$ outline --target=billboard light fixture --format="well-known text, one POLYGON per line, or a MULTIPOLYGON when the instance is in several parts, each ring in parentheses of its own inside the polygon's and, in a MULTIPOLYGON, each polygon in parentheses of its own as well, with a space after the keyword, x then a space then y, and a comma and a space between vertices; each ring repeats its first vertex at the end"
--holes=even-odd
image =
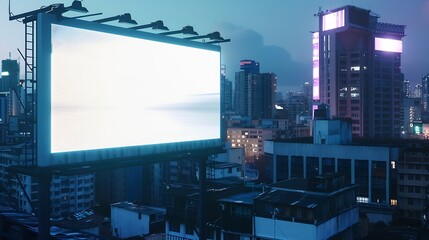
POLYGON ((160 33, 160 34, 165 35, 181 34, 196 35, 200 35, 195 31, 194 31, 193 27, 188 25, 188 26, 183 27, 181 30, 177 30, 173 31, 160 33))
POLYGON ((222 43, 229 42, 232 40, 228 39, 223 39, 225 40, 218 40, 206 42, 208 44, 213 44, 222 43))
POLYGON ((82 6, 82 2, 78 0, 74 0, 71 6, 65 8, 66 11, 73 11, 83 13, 88 13, 88 12, 87 8, 86 8, 82 6))
POLYGON ((124 13, 124 14, 111 17, 101 19, 93 21, 93 22, 102 23, 111 21, 118 20, 119 23, 127 23, 137 25, 137 22, 131 18, 131 14, 129 13, 124 13))
POLYGON ((220 33, 216 31, 205 35, 204 35, 189 37, 188 37, 184 39, 192 40, 205 38, 209 38, 211 40, 226 40, 222 37, 221 37, 220 33))
POLYGON ((207 43, 210 44, 222 43, 226 42, 230 42, 230 39, 224 39, 219 32, 216 31, 205 35, 189 37, 188 37, 184 39, 193 40, 198 39, 207 38, 214 41, 205 42, 207 43))
POLYGON ((140 25, 138 26, 130 27, 130 29, 134 29, 136 30, 140 29, 149 28, 151 27, 154 30, 163 30, 168 31, 169 29, 169 28, 165 26, 162 20, 157 20, 157 21, 149 23, 149 24, 140 25))

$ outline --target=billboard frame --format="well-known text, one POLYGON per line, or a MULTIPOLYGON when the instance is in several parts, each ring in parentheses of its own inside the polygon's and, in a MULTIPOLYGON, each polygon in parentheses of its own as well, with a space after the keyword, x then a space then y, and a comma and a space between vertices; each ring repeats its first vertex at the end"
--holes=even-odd
MULTIPOLYGON (((64 18, 60 19, 54 14, 40 13, 37 16, 36 34, 37 64, 36 80, 38 78, 37 89, 37 99, 36 104, 37 114, 36 133, 37 153, 37 166, 42 167, 46 167, 66 165, 75 165, 81 163, 104 161, 115 159, 132 158, 145 156, 149 158, 153 155, 155 156, 161 153, 190 152, 189 151, 217 148, 221 146, 221 134, 219 131, 219 138, 193 141, 158 144, 100 149, 77 151, 58 153, 51 153, 51 57, 52 45, 51 26, 54 24, 88 30, 159 42, 214 51, 219 52, 220 57, 220 46, 162 35, 122 28, 115 26, 75 19, 64 18)), ((219 62, 219 90, 220 88, 220 60, 219 62)), ((219 114, 219 126, 221 126, 220 112, 219 114)))

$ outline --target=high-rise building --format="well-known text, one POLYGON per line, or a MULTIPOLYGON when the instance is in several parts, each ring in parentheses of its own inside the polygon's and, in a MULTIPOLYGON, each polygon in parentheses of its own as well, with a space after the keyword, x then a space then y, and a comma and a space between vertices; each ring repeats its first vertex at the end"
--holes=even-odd
POLYGON ((251 89, 249 103, 250 107, 249 111, 249 115, 251 119, 270 119, 274 116, 276 97, 276 90, 277 78, 274 73, 261 73, 259 74, 255 74, 251 84, 251 89))
POLYGON ((24 94, 24 90, 19 81, 19 65, 17 60, 5 59, 7 60, 2 60, 0 87, 0 145, 13 144, 19 144, 22 140, 22 134, 23 124, 22 120, 24 116, 22 102, 24 94))
MULTIPOLYGON (((23 211, 31 213, 37 213, 39 205, 39 180, 37 177, 20 174, 13 174, 8 170, 10 166, 23 165, 25 162, 25 152, 21 145, 15 146, 0 147, 0 201, 3 206, 7 206, 19 211, 23 211)), ((59 176, 53 175, 50 190, 51 214, 52 218, 68 217, 77 212, 94 206, 94 173, 92 173, 70 176, 59 176)))
POLYGON ((383 138, 400 137, 401 129, 401 86, 404 78, 401 69, 402 39, 404 35, 405 25, 378 22, 379 16, 372 15, 370 10, 363 9, 352 6, 347 6, 319 13, 319 31, 313 34, 313 98, 315 106, 321 103, 330 105, 332 116, 352 118, 353 135, 357 136, 383 138))
POLYGON ((252 120, 267 118, 273 118, 276 99, 277 78, 274 73, 259 73, 259 63, 252 60, 242 60, 240 63, 240 68, 242 71, 235 73, 235 108, 236 114, 246 117, 252 120))
POLYGON ((404 126, 403 130, 405 135, 408 136, 413 133, 414 127, 414 123, 417 122, 421 122, 421 113, 422 111, 421 106, 422 106, 421 102, 421 98, 404 98, 403 103, 404 116, 403 123, 404 121, 404 126))
POLYGON ((405 97, 409 97, 407 98, 411 97, 411 93, 410 84, 409 80, 406 80, 406 78, 403 82, 402 87, 402 91, 405 97))
POLYGON ((422 77, 422 96, 423 111, 428 112, 429 112, 429 77, 429 73, 423 76, 422 77))
POLYGON ((310 98, 312 97, 312 88, 309 82, 305 82, 303 86, 303 93, 305 97, 310 98))
POLYGON ((222 102, 223 106, 223 112, 233 111, 233 99, 232 82, 226 78, 226 67, 227 66, 223 65, 221 67, 221 90, 223 95, 221 100, 224 102, 222 102))
POLYGON ((422 98, 423 96, 422 91, 423 93, 423 89, 422 84, 416 84, 415 87, 413 97, 416 98, 422 98))
POLYGON ((235 110, 236 114, 243 116, 247 116, 249 111, 249 106, 248 106, 250 91, 250 82, 254 74, 259 74, 259 63, 253 60, 243 60, 239 62, 241 71, 235 73, 235 89, 234 93, 235 99, 235 110))
POLYGON ((0 83, 0 92, 4 92, 8 91, 13 88, 19 84, 19 65, 17 61, 18 60, 5 59, 7 60, 2 60, 2 70, 1 72, 2 80, 0 83))

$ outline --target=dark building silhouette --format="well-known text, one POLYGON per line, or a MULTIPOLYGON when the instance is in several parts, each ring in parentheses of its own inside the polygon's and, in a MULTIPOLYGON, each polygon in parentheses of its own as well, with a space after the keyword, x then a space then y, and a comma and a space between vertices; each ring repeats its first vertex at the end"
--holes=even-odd
POLYGON ((19 82, 19 65, 17 61, 18 60, 5 59, 7 60, 2 60, 2 71, 1 75, 3 80, 0 83, 0 92, 3 92, 8 91, 17 86, 19 82))
POLYGON ((274 114, 274 109, 276 98, 276 86, 277 76, 273 73, 259 73, 259 63, 252 60, 242 60, 240 63, 240 68, 242 71, 235 73, 235 110, 236 114, 247 117, 252 120, 267 118, 272 118, 274 114))
POLYGON ((221 98, 223 108, 223 112, 233 111, 233 99, 232 82, 226 78, 226 67, 227 66, 223 65, 221 67, 221 86, 222 100, 221 98))
POLYGON ((378 22, 379 16, 372 15, 370 10, 363 9, 352 6, 347 6, 319 13, 319 31, 313 34, 313 98, 316 103, 322 103, 330 105, 332 116, 352 118, 353 135, 367 137, 383 138, 400 137, 401 131, 401 86, 404 78, 401 69, 402 39, 405 35, 404 30, 406 26, 394 24, 378 22))

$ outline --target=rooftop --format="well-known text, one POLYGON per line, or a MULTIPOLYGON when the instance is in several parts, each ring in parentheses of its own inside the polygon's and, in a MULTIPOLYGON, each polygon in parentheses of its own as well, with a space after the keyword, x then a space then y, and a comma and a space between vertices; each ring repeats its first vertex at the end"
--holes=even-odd
MULTIPOLYGON (((416 139, 394 139, 390 138, 386 139, 380 138, 374 139, 376 138, 353 138, 352 143, 350 144, 346 144, 344 145, 359 146, 367 146, 390 147, 408 147, 429 144, 429 142, 424 140, 416 139)), ((313 137, 306 137, 302 138, 279 139, 268 140, 268 141, 290 143, 294 143, 313 144, 313 137)))
POLYGON ((235 167, 241 167, 241 164, 228 162, 212 161, 207 163, 207 167, 209 167, 217 169, 223 169, 235 167))
POLYGON ((230 196, 220 199, 218 200, 222 202, 237 203, 249 204, 249 205, 253 204, 253 202, 254 198, 260 194, 260 192, 250 192, 248 193, 238 194, 230 196))
POLYGON ((148 215, 161 214, 165 214, 165 209, 159 208, 149 207, 132 203, 130 202, 121 202, 117 203, 111 204, 112 207, 115 207, 125 209, 129 211, 131 211, 148 215))
POLYGON ((304 191, 300 192, 292 192, 281 189, 272 189, 265 192, 256 197, 255 200, 266 201, 266 202, 275 203, 283 205, 290 205, 297 206, 305 208, 314 208, 324 201, 328 199, 328 196, 319 195, 315 195, 304 191))
MULTIPOLYGON (((28 213, 16 211, 8 207, 0 206, 0 220, 5 223, 7 222, 15 224, 19 226, 24 226, 25 231, 32 232, 37 235, 38 231, 38 220, 36 216, 28 213)), ((52 225, 50 232, 52 239, 98 239, 100 238, 91 234, 79 232, 65 228, 57 227, 52 225)), ((13 237, 7 235, 7 232, 6 235, 1 235, 4 237, 13 237)), ((20 231, 24 230, 21 227, 20 231)), ((12 232, 8 234, 12 234, 15 232, 12 232)))

